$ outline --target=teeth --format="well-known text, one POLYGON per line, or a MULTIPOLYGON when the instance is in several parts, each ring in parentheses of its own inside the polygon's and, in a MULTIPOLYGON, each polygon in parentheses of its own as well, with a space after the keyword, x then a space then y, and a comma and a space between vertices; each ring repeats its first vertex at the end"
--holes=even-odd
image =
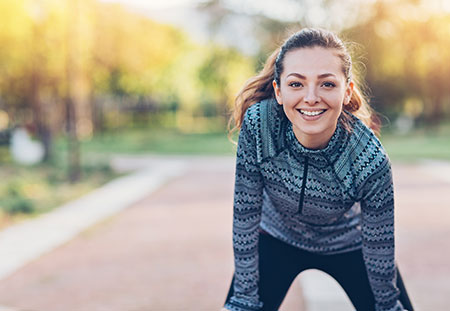
POLYGON ((324 110, 308 111, 304 110, 300 110, 301 113, 308 116, 316 116, 322 113, 323 111, 324 113, 324 110))

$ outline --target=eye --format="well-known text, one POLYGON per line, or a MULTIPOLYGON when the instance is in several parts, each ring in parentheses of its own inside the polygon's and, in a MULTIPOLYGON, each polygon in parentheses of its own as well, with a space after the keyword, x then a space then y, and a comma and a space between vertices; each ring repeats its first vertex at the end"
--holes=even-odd
POLYGON ((303 86, 302 83, 298 82, 291 82, 287 85, 291 86, 289 87, 298 88, 303 86))
POLYGON ((331 82, 325 82, 321 85, 327 88, 333 88, 337 85, 335 83, 331 82))

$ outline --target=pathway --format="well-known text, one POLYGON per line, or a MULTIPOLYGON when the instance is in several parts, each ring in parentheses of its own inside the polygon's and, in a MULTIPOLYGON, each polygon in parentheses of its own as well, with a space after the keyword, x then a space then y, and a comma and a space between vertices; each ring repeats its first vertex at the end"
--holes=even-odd
MULTIPOLYGON (((227 292, 233 269, 231 235, 233 178, 234 162, 233 158, 175 158, 143 157, 139 159, 122 159, 114 164, 125 170, 151 163, 157 168, 160 160, 183 162, 184 173, 162 183, 158 189, 145 195, 141 200, 89 227, 69 241, 33 260, 0 280, 0 304, 13 310, 44 311, 103 311, 132 311, 219 310, 227 292)), ((450 304, 447 281, 450 276, 450 183, 439 174, 449 168, 443 163, 439 169, 426 169, 433 164, 415 165, 394 164, 394 175, 396 187, 397 258, 403 277, 417 310, 445 311, 450 304)), ((318 303, 328 302, 335 306, 334 310, 352 310, 345 303, 346 298, 340 290, 332 290, 329 295, 323 288, 332 286, 331 280, 302 274, 295 283, 281 309, 285 311, 318 310, 318 303)))

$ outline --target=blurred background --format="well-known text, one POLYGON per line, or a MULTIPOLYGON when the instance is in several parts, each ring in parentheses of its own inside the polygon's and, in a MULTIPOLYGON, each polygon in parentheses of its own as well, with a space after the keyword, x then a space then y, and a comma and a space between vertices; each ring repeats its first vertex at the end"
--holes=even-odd
MULTIPOLYGON (((327 28, 339 33, 348 44, 360 80, 365 82, 365 91, 382 122, 380 138, 396 166, 400 230, 400 252, 406 278, 414 295, 426 310, 447 310, 449 299, 443 293, 450 272, 448 264, 448 221, 450 154, 450 1, 444 0, 144 0, 0 0, 0 234, 24 220, 29 220, 88 193, 126 173, 111 164, 119 155, 127 167, 137 167, 152 155, 155 172, 168 156, 189 158, 191 172, 120 217, 125 225, 116 220, 92 229, 67 246, 0 283, 3 293, 0 303, 21 305, 34 310, 69 310, 66 302, 79 297, 80 305, 72 304, 74 310, 104 310, 104 302, 123 298, 126 285, 135 304, 147 297, 140 310, 183 310, 190 298, 193 306, 201 293, 216 298, 206 307, 206 297, 202 309, 218 308, 225 295, 232 271, 231 226, 234 145, 227 139, 227 125, 235 96, 245 81, 261 69, 266 58, 291 32, 306 26, 327 28), (109 272, 130 273, 128 267, 138 267, 128 259, 158 260, 151 271, 145 260, 128 281, 123 277, 119 295, 112 288, 107 299, 103 299, 108 286, 117 284, 109 272), (156 283, 147 287, 156 290, 166 283, 166 294, 151 296, 143 287, 143 280, 156 283), (89 305, 89 285, 98 287, 98 306, 89 305), (122 262, 122 254, 108 252, 120 242, 130 255, 122 262), (99 244, 92 243, 110 227, 118 232, 99 244), (211 278, 192 283, 194 269, 200 269, 211 278), (90 267, 80 274, 73 260, 90 267), (174 218, 187 219, 190 223, 173 223, 174 218), (163 284, 155 275, 167 279, 168 274, 173 278, 163 284), (175 258, 190 263, 189 267, 175 262, 175 258), (193 256, 191 246, 204 252, 193 256), (146 254, 130 252, 132 246, 146 254), (135 232, 135 240, 123 240, 135 232), (62 279, 75 284, 63 286, 62 279), (77 282, 78 275, 84 276, 83 282, 77 282), (49 289, 46 296, 37 291, 49 289), (145 235, 150 241, 139 240, 145 235)), ((124 310, 124 301, 119 301, 116 310, 124 310)), ((12 252, 3 255, 0 235, 0 259, 12 252)))
POLYGON ((282 42, 288 32, 306 26, 326 27, 339 33, 348 42, 361 78, 367 81, 367 92, 373 106, 380 114, 383 124, 381 137, 393 159, 412 160, 419 158, 450 158, 450 48, 450 2, 445 0, 351 0, 347 1, 325 0, 240 1, 234 0, 110 1, 92 0, 0 0, 0 226, 21 214, 45 210, 105 182, 115 176, 108 166, 108 155, 115 153, 178 153, 233 154, 235 148, 226 138, 227 122, 235 95, 246 79, 255 74, 273 49, 282 42))

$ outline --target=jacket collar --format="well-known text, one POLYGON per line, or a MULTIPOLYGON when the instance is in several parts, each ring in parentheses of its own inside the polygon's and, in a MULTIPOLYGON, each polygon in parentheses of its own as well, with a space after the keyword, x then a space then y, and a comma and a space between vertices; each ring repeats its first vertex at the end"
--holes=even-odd
POLYGON ((304 160, 305 157, 307 157, 315 162, 319 165, 321 164, 325 165, 334 163, 337 159, 341 153, 341 149, 345 145, 347 130, 343 128, 342 122, 342 118, 339 118, 336 129, 330 140, 325 148, 321 149, 310 149, 303 146, 297 139, 294 133, 292 123, 286 118, 287 122, 286 129, 286 143, 288 148, 293 155, 298 158, 304 160))

